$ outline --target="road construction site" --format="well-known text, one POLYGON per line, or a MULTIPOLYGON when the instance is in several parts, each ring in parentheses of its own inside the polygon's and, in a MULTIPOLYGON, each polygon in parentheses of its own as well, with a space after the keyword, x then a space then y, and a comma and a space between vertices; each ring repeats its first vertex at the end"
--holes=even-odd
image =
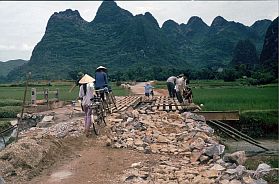
POLYGON ((231 135, 230 139, 245 141, 259 151, 271 154, 278 154, 278 147, 261 143, 232 129, 221 124, 223 120, 238 121, 238 111, 224 112, 204 112, 197 104, 180 104, 174 99, 167 97, 162 90, 156 91, 153 99, 146 99, 143 95, 139 94, 142 89, 142 83, 131 87, 133 95, 116 97, 117 108, 112 108, 112 113, 106 117, 107 126, 103 128, 98 136, 93 134, 89 137, 84 136, 83 113, 78 103, 73 106, 69 104, 62 107, 40 112, 24 113, 22 121, 33 125, 20 132, 18 141, 10 144, 0 152, 0 177, 7 183, 94 183, 214 183, 226 184, 245 183, 266 183, 264 177, 269 173, 278 175, 278 169, 272 168, 267 164, 261 163, 254 171, 244 166, 245 161, 249 155, 241 147, 230 152, 211 126, 213 123, 220 125, 218 129, 231 135))

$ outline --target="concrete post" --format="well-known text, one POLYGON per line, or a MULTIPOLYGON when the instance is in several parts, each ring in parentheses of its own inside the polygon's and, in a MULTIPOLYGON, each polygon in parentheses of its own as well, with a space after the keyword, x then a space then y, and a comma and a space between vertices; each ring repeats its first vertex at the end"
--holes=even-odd
POLYGON ((36 88, 32 88, 31 91, 31 104, 34 105, 36 104, 36 94, 37 96, 36 92, 36 88))

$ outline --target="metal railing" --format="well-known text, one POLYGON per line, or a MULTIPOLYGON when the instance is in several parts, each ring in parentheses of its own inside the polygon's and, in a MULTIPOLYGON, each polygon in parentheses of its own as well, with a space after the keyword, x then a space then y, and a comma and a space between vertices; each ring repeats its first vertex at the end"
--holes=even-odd
POLYGON ((6 133, 15 130, 13 129, 17 129, 17 125, 18 124, 14 125, 0 132, 0 136, 2 139, 5 147, 6 147, 6 143, 5 136, 6 133))

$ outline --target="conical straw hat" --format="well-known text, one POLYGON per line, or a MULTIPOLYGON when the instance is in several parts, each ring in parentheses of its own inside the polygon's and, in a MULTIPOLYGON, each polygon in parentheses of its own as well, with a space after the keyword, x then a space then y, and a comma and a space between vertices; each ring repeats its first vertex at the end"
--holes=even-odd
POLYGON ((91 83, 95 81, 95 79, 87 74, 85 74, 81 79, 79 82, 81 84, 91 83))
POLYGON ((107 68, 103 66, 99 66, 96 70, 102 69, 107 70, 107 68))

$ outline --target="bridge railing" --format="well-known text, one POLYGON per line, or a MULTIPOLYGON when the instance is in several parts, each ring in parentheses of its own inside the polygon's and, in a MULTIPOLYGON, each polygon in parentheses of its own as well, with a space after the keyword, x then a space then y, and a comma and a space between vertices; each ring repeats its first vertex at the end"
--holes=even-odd
POLYGON ((38 102, 42 102, 42 100, 40 100, 38 99, 38 95, 43 95, 43 99, 43 103, 49 103, 49 101, 59 101, 59 90, 57 89, 53 91, 48 90, 50 89, 45 89, 42 91, 37 91, 36 88, 32 88, 31 91, 31 103, 32 105, 36 105, 38 102), (52 98, 50 98, 51 93, 52 94, 54 94, 54 97, 52 98))

